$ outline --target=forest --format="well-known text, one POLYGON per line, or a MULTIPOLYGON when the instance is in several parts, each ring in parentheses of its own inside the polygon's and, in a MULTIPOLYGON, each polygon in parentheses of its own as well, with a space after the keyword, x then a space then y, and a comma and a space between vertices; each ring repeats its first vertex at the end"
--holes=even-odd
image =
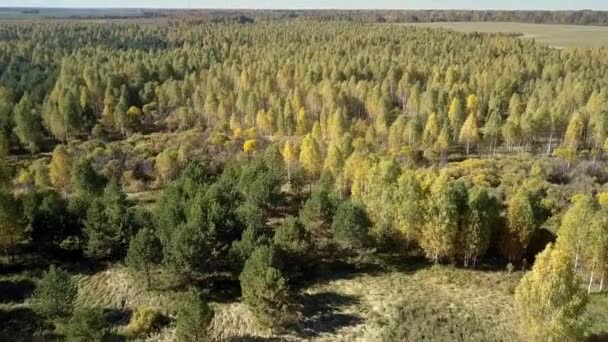
POLYGON ((13 19, 140 19, 161 18, 179 20, 186 18, 198 21, 232 21, 244 17, 253 20, 268 21, 298 18, 316 21, 347 21, 375 23, 398 23, 447 22, 512 22, 544 24, 585 25, 608 26, 608 11, 588 10, 561 10, 557 11, 539 10, 402 10, 395 9, 389 10, 342 10, 286 9, 282 10, 242 9, 159 9, 115 8, 100 9, 88 8, 55 8, 5 7, 0 9, 0 18, 13 19))
MULTIPOLYGON (((116 340, 189 341, 359 340, 364 341, 601 341, 608 337, 608 298, 605 287, 608 260, 608 48, 558 50, 509 34, 466 33, 388 24, 361 23, 329 12, 330 17, 290 17, 163 21, 145 23, 54 20, 0 23, 0 340, 112 341, 116 340), (379 288, 380 305, 362 294, 379 288), (439 295, 421 294, 420 286, 439 295)), ((604 23, 550 13, 542 22, 604 23)), ((458 20, 474 20, 465 13, 447 12, 458 20)), ((503 20, 498 12, 483 20, 503 20)), ((429 11, 427 20, 441 20, 429 11)))

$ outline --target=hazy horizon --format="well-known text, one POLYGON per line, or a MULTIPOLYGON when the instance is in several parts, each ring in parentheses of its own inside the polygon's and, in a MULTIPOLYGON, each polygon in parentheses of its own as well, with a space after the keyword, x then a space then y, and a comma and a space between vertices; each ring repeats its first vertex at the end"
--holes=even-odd
POLYGON ((457 1, 451 0, 440 0, 428 1, 418 0, 408 1, 404 6, 404 1, 392 0, 380 0, 372 2, 361 0, 335 0, 331 1, 311 0, 299 0, 290 2, 287 6, 280 0, 263 0, 259 1, 245 0, 222 1, 218 0, 178 0, 169 2, 160 0, 131 0, 125 5, 125 0, 108 0, 104 1, 96 0, 52 0, 48 1, 34 0, 4 0, 0 7, 20 7, 96 9, 121 8, 195 9, 260 9, 264 10, 273 9, 307 9, 318 9, 371 10, 375 9, 382 10, 388 9, 403 10, 536 10, 592 10, 603 11, 608 10, 608 1, 599 0, 563 1, 540 0, 536 1, 514 0, 507 3, 500 1, 464 0, 457 1))

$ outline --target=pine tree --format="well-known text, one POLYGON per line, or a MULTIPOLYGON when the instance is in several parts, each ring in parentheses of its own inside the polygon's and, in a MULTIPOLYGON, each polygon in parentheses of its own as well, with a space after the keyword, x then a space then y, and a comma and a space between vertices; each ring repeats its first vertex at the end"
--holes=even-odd
POLYGON ((14 132, 17 137, 23 146, 30 150, 30 152, 35 153, 39 151, 41 145, 43 134, 43 129, 40 123, 41 122, 40 115, 31 99, 29 94, 26 92, 14 108, 14 119, 15 125, 14 132))
POLYGON ((281 326, 289 320, 289 311, 288 304, 289 292, 286 281, 278 267, 275 252, 272 247, 264 246, 260 246, 255 249, 244 265, 243 270, 239 278, 241 284, 242 296, 243 302, 247 305, 261 325, 269 327, 281 326))
POLYGON ((66 271, 64 271, 51 265, 49 269, 45 272, 36 289, 31 300, 34 310, 38 313, 49 318, 65 317, 72 313, 74 302, 76 298, 78 289, 77 284, 66 271))
POLYGON ((179 341, 190 342, 202 342, 208 340, 208 329, 214 317, 214 310, 202 298, 201 292, 195 289, 191 289, 182 295, 177 313, 176 326, 176 335, 179 341))
POLYGON ((346 200, 339 205, 334 216, 332 226, 333 239, 342 247, 348 249, 355 249, 364 247, 367 243, 369 231, 371 224, 366 211, 363 206, 350 200, 346 200))
POLYGON ((158 239, 151 229, 147 228, 144 228, 139 230, 131 240, 128 249, 126 259, 125 259, 127 266, 137 272, 143 272, 146 277, 147 287, 151 287, 151 276, 150 268, 160 263, 162 259, 162 247, 158 239))

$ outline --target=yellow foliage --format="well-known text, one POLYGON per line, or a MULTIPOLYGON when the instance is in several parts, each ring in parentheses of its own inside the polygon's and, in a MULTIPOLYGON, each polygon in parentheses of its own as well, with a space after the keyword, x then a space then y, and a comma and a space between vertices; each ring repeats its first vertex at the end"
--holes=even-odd
POLYGON ((258 144, 257 140, 253 139, 249 140, 247 140, 243 145, 243 151, 246 153, 251 153, 256 152, 258 148, 258 144))
POLYGON ((143 113, 142 112, 139 108, 135 106, 131 106, 128 110, 127 112, 128 116, 132 117, 133 118, 137 118, 141 117, 143 113))
POLYGON ((55 149, 50 163, 49 170, 49 174, 51 182, 55 187, 62 189, 69 187, 71 180, 71 173, 73 161, 72 156, 64 145, 58 145, 55 149))
POLYGON ((25 185, 34 183, 34 178, 31 172, 25 168, 20 171, 20 172, 17 180, 19 184, 25 185))
POLYGON ((146 307, 138 307, 135 311, 127 327, 125 332, 128 337, 133 338, 141 336, 146 335, 153 330, 161 317, 161 314, 156 310, 152 308, 146 307))
POLYGON ((597 198, 598 202, 602 207, 607 208, 608 208, 608 192, 603 192, 599 194, 598 193, 597 198))

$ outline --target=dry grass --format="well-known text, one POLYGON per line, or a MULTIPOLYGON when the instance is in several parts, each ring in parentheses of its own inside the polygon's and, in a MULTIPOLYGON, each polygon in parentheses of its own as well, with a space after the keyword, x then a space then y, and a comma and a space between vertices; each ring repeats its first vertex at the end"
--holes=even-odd
MULTIPOLYGON (((434 267, 411 272, 397 271, 374 274, 360 274, 349 277, 327 281, 304 288, 301 298, 302 321, 293 333, 278 335, 266 330, 259 329, 245 306, 240 303, 213 303, 216 313, 211 329, 213 340, 233 340, 274 339, 290 341, 380 341, 387 327, 398 318, 398 312, 408 303, 434 310, 446 308, 457 313, 475 312, 484 321, 482 326, 490 327, 505 336, 510 336, 514 330, 511 292, 519 277, 500 272, 488 272, 452 269, 448 267, 434 267)), ((124 300, 125 309, 134 309, 140 306, 154 307, 170 317, 174 312, 177 294, 170 291, 146 291, 123 267, 116 267, 93 275, 80 277, 79 282, 80 291, 78 301, 80 305, 93 305, 111 309, 121 309, 124 300)), ((149 337, 147 341, 174 341, 173 329, 170 325, 149 337)), ((418 321, 407 324, 426 324, 426 322, 418 321)), ((464 332, 475 327, 462 327, 464 332)))
POLYGON ((426 23, 404 24, 422 27, 436 28, 440 27, 462 32, 512 33, 522 33, 524 38, 534 39, 539 42, 558 48, 580 47, 585 48, 596 48, 608 46, 608 27, 596 26, 536 24, 504 22, 437 22, 435 23, 426 23))

